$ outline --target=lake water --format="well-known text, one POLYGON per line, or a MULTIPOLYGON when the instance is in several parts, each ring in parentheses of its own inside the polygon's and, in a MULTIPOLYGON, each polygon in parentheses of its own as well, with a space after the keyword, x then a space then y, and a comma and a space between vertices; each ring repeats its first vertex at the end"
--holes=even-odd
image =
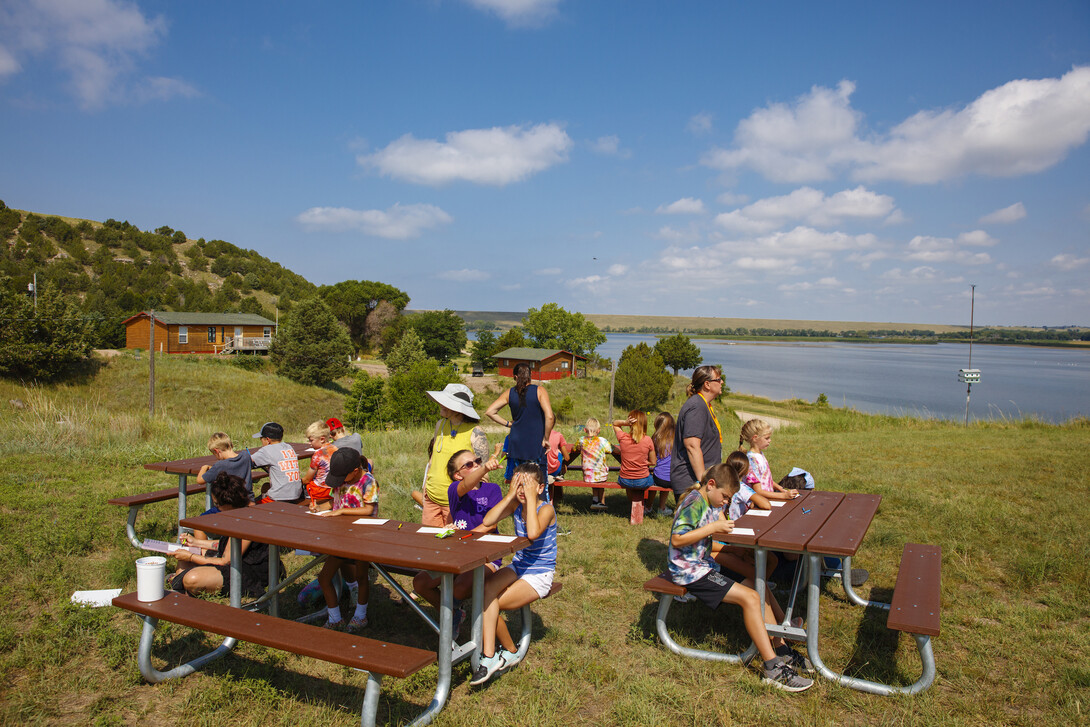
MULTIPOLYGON (((692 339, 701 349, 704 364, 722 364, 726 384, 734 391, 778 400, 798 398, 812 402, 823 392, 833 406, 847 406, 863 412, 961 419, 965 416, 966 385, 957 381, 957 370, 969 367, 969 344, 940 343, 932 345, 813 342, 768 343, 709 339, 692 339)), ((972 368, 981 369, 982 381, 972 387, 969 415, 971 419, 1017 418, 1033 415, 1050 422, 1062 422, 1077 416, 1090 416, 1090 350, 976 344, 972 350, 972 368)), ((642 341, 654 346, 656 337, 635 334, 611 334, 595 353, 606 358, 618 359, 623 349, 642 341)))

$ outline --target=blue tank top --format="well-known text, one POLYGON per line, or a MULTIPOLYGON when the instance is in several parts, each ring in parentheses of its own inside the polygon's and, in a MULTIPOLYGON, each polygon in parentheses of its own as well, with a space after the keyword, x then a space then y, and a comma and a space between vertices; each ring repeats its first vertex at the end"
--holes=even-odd
POLYGON ((542 444, 545 428, 544 413, 538 401, 538 385, 529 385, 525 392, 525 406, 520 405, 518 391, 514 387, 509 390, 508 396, 512 425, 508 439, 508 456, 515 460, 537 461, 543 458, 545 448, 542 444))
MULTIPOLYGON (((557 524, 554 516, 554 520, 542 534, 527 547, 515 553, 511 565, 518 577, 555 571, 557 556, 557 524)), ((523 513, 523 505, 520 503, 513 514, 515 534, 520 537, 527 537, 527 531, 523 513)), ((539 503, 538 510, 546 504, 539 503)))

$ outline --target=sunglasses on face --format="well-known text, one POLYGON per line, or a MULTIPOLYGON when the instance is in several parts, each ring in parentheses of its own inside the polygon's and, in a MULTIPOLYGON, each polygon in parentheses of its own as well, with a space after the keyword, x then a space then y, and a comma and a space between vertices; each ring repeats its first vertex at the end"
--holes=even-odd
POLYGON ((464 463, 458 469, 459 471, 466 470, 471 470, 476 467, 482 464, 483 459, 479 457, 473 460, 469 460, 464 463))

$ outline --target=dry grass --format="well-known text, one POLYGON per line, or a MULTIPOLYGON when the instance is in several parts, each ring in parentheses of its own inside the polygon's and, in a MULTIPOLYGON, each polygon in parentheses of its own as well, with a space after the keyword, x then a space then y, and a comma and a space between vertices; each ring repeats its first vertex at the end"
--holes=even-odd
MULTIPOLYGON (((534 642, 526 662, 481 690, 468 687, 468 666, 455 667, 455 689, 437 725, 783 725, 992 725, 1085 724, 1090 700, 1090 607, 1086 600, 1090 547, 1082 532, 1090 513, 1090 488, 1083 473, 1090 431, 1085 420, 1062 426, 1010 421, 962 427, 946 422, 871 416, 799 403, 780 404, 734 395, 726 406, 801 422, 778 432, 768 455, 775 475, 797 464, 812 471, 822 488, 882 494, 883 502, 856 562, 872 572, 862 595, 889 596, 904 541, 935 543, 944 549, 942 634, 935 641, 939 677, 929 692, 911 699, 864 695, 823 681, 803 695, 788 695, 762 687, 751 671, 679 658, 663 649, 653 632, 655 601, 639 585, 663 568, 668 522, 652 519, 630 527, 622 495, 612 495, 608 514, 589 513, 589 496, 571 492, 560 506, 560 594, 534 607, 534 642)), ((164 476, 141 469, 141 462, 201 454, 209 432, 221 428, 241 439, 270 417, 283 422, 294 439, 311 420, 339 413, 342 395, 194 358, 161 360, 158 416, 146 415, 146 359, 116 358, 89 384, 29 389, 0 382, 0 487, 0 596, 7 607, 0 623, 0 724, 89 724, 357 725, 365 678, 354 671, 249 645, 193 676, 153 687, 142 682, 135 665, 139 621, 113 609, 79 609, 66 604, 72 590, 134 586, 134 551, 123 537, 124 512, 104 504, 107 497, 152 489, 164 476)), ((869 678, 910 684, 919 669, 912 640, 885 630, 884 618, 848 605, 834 584, 823 598, 823 655, 832 666, 869 678)), ((364 434, 365 446, 376 462, 385 517, 417 519, 406 492, 421 477, 428 429, 364 434)), ((681 641, 741 650, 744 632, 733 608, 713 614, 695 603, 673 608, 669 626, 681 641)), ((435 685, 433 667, 408 680, 385 680, 379 720, 400 724, 424 707, 435 685)), ((370 636, 425 646, 431 637, 381 588, 372 600, 370 636)), ((570 395, 575 403, 564 433, 588 414, 605 417, 605 384, 594 380, 550 384, 553 401, 570 395)), ((153 657, 161 669, 208 649, 214 642, 183 627, 167 627, 157 642, 153 657)), ((137 524, 143 536, 169 537, 177 507, 170 501, 146 508, 137 524)))

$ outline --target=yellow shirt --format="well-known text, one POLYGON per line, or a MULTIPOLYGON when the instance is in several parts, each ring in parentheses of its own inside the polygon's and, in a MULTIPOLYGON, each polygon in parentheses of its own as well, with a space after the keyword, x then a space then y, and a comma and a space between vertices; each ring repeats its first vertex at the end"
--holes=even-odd
POLYGON ((447 473, 447 463, 454 454, 462 450, 473 451, 471 440, 473 431, 478 424, 471 421, 463 421, 456 430, 456 434, 452 433, 452 427, 449 421, 444 420, 435 440, 429 465, 425 488, 428 499, 441 506, 448 506, 448 490, 451 480, 447 473))

